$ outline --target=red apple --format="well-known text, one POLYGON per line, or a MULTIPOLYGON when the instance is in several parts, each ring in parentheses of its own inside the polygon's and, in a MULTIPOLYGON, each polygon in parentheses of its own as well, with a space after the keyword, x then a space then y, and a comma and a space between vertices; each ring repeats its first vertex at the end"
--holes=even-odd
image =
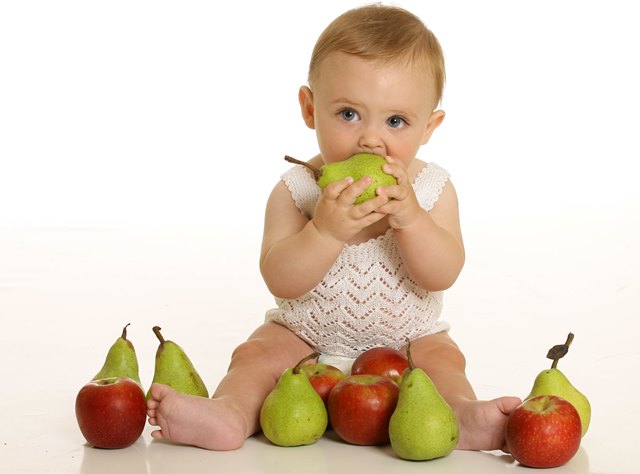
POLYGON ((329 394, 328 405, 329 420, 335 432, 340 438, 349 443, 359 445, 376 445, 389 443, 388 427, 390 418, 396 406, 399 392, 399 386, 389 378, 376 375, 351 375, 338 382, 329 394))
POLYGON ((560 466, 570 460, 576 453, 580 444, 582 433, 580 416, 572 404, 562 398, 551 395, 541 395, 525 401, 512 412, 507 421, 505 436, 507 447, 513 458, 523 465, 531 467, 544 468, 560 466))
POLYGON ((345 374, 339 369, 331 365, 320 363, 303 365, 301 368, 306 374, 310 382, 316 391, 320 395, 326 406, 328 401, 329 393, 337 383, 345 377, 345 374))
POLYGON ((140 436, 144 428, 146 420, 146 405, 145 396, 142 389, 138 383, 126 377, 110 377, 91 381, 83 386, 77 395, 75 408, 78 425, 85 439, 92 445, 99 448, 124 448, 134 443, 140 436))
POLYGON ((388 377, 399 383, 405 370, 409 365, 406 355, 396 349, 388 347, 375 347, 360 354, 355 360, 350 371, 352 375, 367 374, 383 376, 388 377))

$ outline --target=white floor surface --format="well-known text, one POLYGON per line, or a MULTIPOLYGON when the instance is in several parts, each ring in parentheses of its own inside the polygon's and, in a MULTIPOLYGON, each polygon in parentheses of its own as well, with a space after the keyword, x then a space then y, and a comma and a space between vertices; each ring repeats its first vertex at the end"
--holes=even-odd
MULTIPOLYGON (((121 450, 99 450, 86 445, 75 421, 74 402, 77 391, 100 367, 108 349, 126 323, 130 323, 129 336, 137 350, 143 384, 148 387, 152 377, 156 341, 150 327, 161 325, 165 336, 183 346, 212 391, 226 370, 231 350, 247 337, 273 303, 258 274, 256 235, 222 238, 214 229, 192 228, 161 229, 0 229, 0 359, 3 365, 0 393, 0 472, 100 473, 104 472, 157 473, 217 472, 222 473, 470 473, 527 472, 502 452, 455 452, 443 459, 420 463, 399 460, 389 447, 354 447, 327 436, 313 446, 283 449, 269 444, 263 436, 252 437, 240 451, 214 452, 151 440, 149 425, 134 446, 121 450)), ((637 226, 623 229, 613 224, 592 226, 588 220, 575 219, 537 227, 514 222, 467 224, 467 265, 456 285, 446 294, 444 318, 452 322, 451 334, 468 357, 468 374, 480 399, 510 394, 525 396, 538 372, 550 365, 545 356, 549 347, 564 341, 569 331, 576 333, 574 343, 559 367, 593 403, 593 421, 577 455, 566 465, 548 472, 569 473, 640 473, 634 453, 638 446, 640 342, 638 331, 640 272, 637 226)))

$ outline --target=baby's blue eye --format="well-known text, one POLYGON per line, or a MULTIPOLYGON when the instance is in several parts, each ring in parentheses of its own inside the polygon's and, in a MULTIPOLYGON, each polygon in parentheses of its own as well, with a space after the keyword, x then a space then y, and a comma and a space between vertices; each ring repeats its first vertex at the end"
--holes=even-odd
POLYGON ((344 120, 349 121, 353 121, 359 119, 359 115, 358 114, 355 110, 348 108, 347 108, 340 111, 339 114, 344 120))
POLYGON ((399 116, 393 116, 388 119, 387 118, 387 123, 390 127, 395 128, 401 128, 407 125, 407 124, 406 120, 399 116))

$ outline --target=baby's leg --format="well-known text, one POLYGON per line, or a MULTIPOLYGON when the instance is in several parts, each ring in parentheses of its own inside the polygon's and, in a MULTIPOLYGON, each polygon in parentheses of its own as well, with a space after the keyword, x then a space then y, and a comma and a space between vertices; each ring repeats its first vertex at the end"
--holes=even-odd
POLYGON ((484 450, 505 449, 504 436, 505 424, 508 416, 521 401, 516 397, 504 397, 488 401, 478 401, 465 372, 466 360, 458 347, 445 331, 417 339, 411 343, 412 358, 416 366, 422 368, 430 377, 443 397, 455 411, 460 429, 460 437, 456 449, 484 450))
POLYGON ((264 400, 286 368, 293 367, 301 359, 313 351, 310 347, 289 330, 273 322, 260 326, 249 339, 234 350, 229 368, 211 399, 181 394, 165 385, 153 384, 151 388, 151 398, 148 402, 149 424, 161 428, 151 433, 155 439, 164 439, 214 450, 232 450, 242 446, 246 438, 259 431, 259 412, 264 400))

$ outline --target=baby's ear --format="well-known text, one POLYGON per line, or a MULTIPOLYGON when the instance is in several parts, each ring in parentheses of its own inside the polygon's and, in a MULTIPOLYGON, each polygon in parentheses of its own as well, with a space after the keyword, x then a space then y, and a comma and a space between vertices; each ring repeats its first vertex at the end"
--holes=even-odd
POLYGON ((422 145, 426 144, 429 140, 432 134, 441 124, 445 117, 445 112, 441 110, 434 111, 429 119, 425 128, 422 140, 422 145))
POLYGON ((298 97, 300 106, 303 119, 308 127, 311 129, 315 129, 314 111, 313 94, 310 88, 306 86, 302 86, 299 91, 298 97))

